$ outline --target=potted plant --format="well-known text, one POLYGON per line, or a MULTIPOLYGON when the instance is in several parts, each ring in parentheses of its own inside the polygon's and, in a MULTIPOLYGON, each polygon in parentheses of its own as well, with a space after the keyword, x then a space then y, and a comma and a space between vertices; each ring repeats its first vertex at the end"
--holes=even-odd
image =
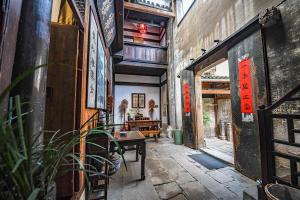
MULTIPOLYGON (((20 97, 18 95, 10 99, 8 112, 0 116, 0 199, 16 199, 21 200, 26 199, 30 200, 41 199, 55 199, 55 179, 59 171, 65 165, 66 172, 76 170, 81 171, 86 174, 87 164, 82 163, 80 159, 80 155, 72 153, 73 148, 80 143, 81 139, 86 137, 87 134, 100 134, 113 138, 105 129, 96 128, 83 131, 77 130, 64 133, 60 133, 60 131, 53 132, 53 135, 45 141, 42 136, 43 132, 37 134, 33 134, 34 130, 29 130, 25 129, 26 123, 26 117, 31 114, 31 110, 24 110, 26 105, 28 108, 28 103, 21 102, 20 97)), ((8 86, 0 95, 0 104, 14 86, 15 87, 18 83, 33 72, 34 70, 44 66, 38 66, 26 71, 8 86)), ((104 158, 97 155, 88 155, 89 159, 93 159, 97 163, 103 163, 104 158)), ((88 166, 90 174, 101 176, 96 167, 88 166)), ((98 148, 103 148, 87 139, 86 143, 94 146, 98 148)))

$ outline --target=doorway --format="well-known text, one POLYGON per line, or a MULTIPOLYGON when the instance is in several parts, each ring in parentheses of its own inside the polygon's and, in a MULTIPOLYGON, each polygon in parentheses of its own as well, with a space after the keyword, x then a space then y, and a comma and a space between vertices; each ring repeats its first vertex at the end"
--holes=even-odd
POLYGON ((229 69, 228 60, 226 59, 222 59, 207 67, 203 70, 200 76, 201 86, 202 110, 203 117, 202 124, 203 127, 202 132, 204 139, 204 148, 201 149, 206 152, 231 164, 234 164, 233 143, 232 118, 231 100, 230 91, 229 69))

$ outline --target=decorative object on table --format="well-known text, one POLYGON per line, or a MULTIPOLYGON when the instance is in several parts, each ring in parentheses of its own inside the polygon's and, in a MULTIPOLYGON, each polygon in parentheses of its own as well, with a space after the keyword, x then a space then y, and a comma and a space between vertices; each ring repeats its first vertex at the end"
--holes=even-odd
POLYGON ((126 137, 127 133, 126 131, 120 131, 120 137, 126 137))
POLYGON ((155 107, 155 102, 152 98, 151 101, 150 99, 148 104, 149 108, 149 115, 151 120, 153 120, 153 116, 155 107))
POLYGON ((130 121, 131 120, 131 116, 129 112, 127 114, 127 121, 130 121))
POLYGON ((128 107, 128 101, 125 99, 124 98, 121 102, 120 106, 119 107, 119 111, 121 115, 121 119, 123 120, 123 124, 125 124, 125 117, 126 111, 128 107))

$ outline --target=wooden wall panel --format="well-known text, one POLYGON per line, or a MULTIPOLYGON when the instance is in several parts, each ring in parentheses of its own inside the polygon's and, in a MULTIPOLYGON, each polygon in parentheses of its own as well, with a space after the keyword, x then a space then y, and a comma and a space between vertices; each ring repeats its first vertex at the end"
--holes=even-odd
MULTIPOLYGON (((77 51, 77 44, 78 30, 75 26, 58 24, 51 24, 51 35, 49 55, 49 61, 47 85, 48 94, 46 100, 45 126, 45 130, 55 131, 59 130, 63 133, 77 129, 75 123, 76 115, 76 81, 77 51)), ((65 197, 72 196, 73 192, 73 186, 74 182, 72 172, 57 179, 57 195, 60 197, 65 197)), ((53 134, 49 133, 45 135, 45 139, 53 134)))
POLYGON ((159 48, 155 47, 138 45, 130 44, 124 44, 124 60, 137 61, 142 62, 146 62, 160 64, 167 64, 167 50, 164 48, 159 48))

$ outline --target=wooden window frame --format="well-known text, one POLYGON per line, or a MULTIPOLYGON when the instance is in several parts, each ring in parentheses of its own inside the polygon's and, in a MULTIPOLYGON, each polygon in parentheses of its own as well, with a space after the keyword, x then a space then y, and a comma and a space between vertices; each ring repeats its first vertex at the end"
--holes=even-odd
POLYGON ((145 93, 132 93, 131 96, 131 107, 134 108, 145 108, 145 105, 146 97, 145 93), (137 104, 139 105, 135 106, 134 103, 134 96, 137 95, 137 104), (144 99, 143 105, 140 105, 140 99, 142 95, 144 99))

